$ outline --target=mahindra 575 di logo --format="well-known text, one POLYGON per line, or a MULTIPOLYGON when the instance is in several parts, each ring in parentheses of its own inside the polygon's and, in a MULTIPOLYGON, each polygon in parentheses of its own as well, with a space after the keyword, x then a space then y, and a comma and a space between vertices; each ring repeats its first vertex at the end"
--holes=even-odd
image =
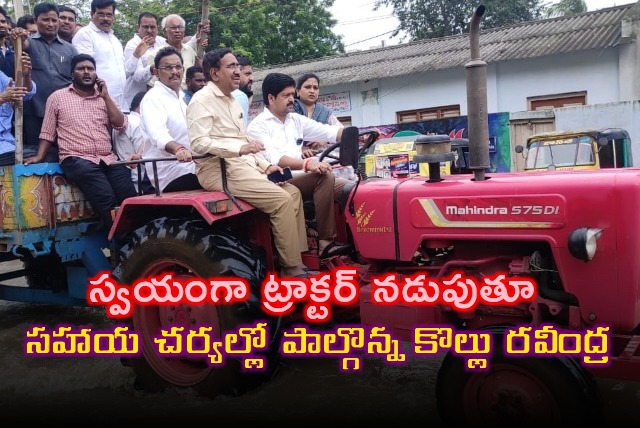
POLYGON ((488 196, 473 198, 421 198, 413 201, 417 209, 412 209, 412 223, 417 227, 450 227, 471 228, 475 227, 490 228, 561 228, 565 222, 566 203, 563 197, 558 195, 523 195, 506 197, 502 196, 488 196))

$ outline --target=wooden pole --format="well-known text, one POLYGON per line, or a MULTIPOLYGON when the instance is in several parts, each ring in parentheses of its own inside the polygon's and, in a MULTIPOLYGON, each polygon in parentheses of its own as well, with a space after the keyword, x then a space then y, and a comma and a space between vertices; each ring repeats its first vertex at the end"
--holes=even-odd
POLYGON ((24 11, 23 4, 21 0, 13 0, 13 3, 16 17, 16 21, 22 16, 24 15, 24 11))
MULTIPOLYGON (((209 0, 203 0, 202 9, 201 23, 204 27, 205 23, 209 20, 209 0)), ((202 60, 204 53, 204 49, 205 48, 201 47, 201 43, 198 43, 197 49, 197 53, 198 57, 202 60)), ((202 37, 206 37, 206 33, 204 33, 201 29, 200 34, 201 38, 200 41, 202 41, 202 37)))
MULTIPOLYGON (((15 140, 15 164, 22 164, 23 160, 23 101, 21 100, 14 103, 14 118, 15 140)), ((19 87, 24 86, 24 83, 21 57, 22 59, 22 39, 18 37, 13 42, 15 57, 15 85, 19 87)))
MULTIPOLYGON (((23 102, 22 100, 14 104, 14 119, 15 141, 15 164, 22 164, 23 160, 23 140, 24 136, 23 129, 23 102)), ((17 38, 13 42, 14 52, 15 56, 14 60, 15 76, 14 81, 16 86, 24 86, 22 67, 22 38, 17 38)), ((22 0, 13 0, 16 21, 22 16, 24 15, 22 0)))

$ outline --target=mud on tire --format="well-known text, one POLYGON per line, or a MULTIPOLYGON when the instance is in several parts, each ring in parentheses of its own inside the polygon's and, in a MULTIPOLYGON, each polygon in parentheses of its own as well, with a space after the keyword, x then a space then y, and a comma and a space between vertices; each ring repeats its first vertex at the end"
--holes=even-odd
MULTIPOLYGON (((128 243, 118 251, 120 264, 113 274, 124 284, 131 284, 137 279, 157 275, 163 272, 173 272, 182 279, 190 277, 208 278, 225 276, 245 278, 251 286, 251 295, 248 301, 234 305, 219 305, 135 306, 130 322, 141 337, 142 356, 127 361, 137 375, 136 384, 150 392, 157 392, 169 387, 191 387, 203 396, 214 397, 220 394, 230 394, 237 395, 262 382, 271 373, 250 374, 240 373, 240 361, 227 357, 223 366, 209 366, 205 358, 167 358, 159 356, 154 350, 153 337, 158 335, 160 330, 172 326, 184 326, 185 330, 196 325, 209 325, 213 327, 213 336, 219 338, 222 332, 235 330, 239 324, 251 324, 258 320, 266 320, 269 324, 269 334, 276 335, 276 319, 268 318, 259 308, 260 284, 266 272, 262 256, 230 234, 223 231, 211 230, 203 221, 161 218, 151 222, 137 230, 128 239, 128 243)), ((268 369, 273 370, 276 364, 277 349, 269 353, 268 369)))

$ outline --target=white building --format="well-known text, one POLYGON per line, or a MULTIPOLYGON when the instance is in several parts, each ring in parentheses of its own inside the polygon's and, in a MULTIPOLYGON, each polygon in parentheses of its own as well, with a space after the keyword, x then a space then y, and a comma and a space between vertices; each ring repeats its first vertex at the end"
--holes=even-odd
MULTIPOLYGON (((511 147, 531 134, 542 131, 590 126, 618 126, 629 130, 633 142, 634 158, 640 159, 640 69, 640 45, 636 40, 640 32, 640 2, 570 16, 530 22, 480 31, 480 56, 487 64, 487 91, 488 113, 510 113, 511 147)), ((470 61, 470 46, 468 34, 425 40, 378 49, 350 53, 256 70, 254 88, 256 102, 262 101, 261 84, 266 73, 277 71, 296 77, 308 72, 316 73, 321 79, 321 92, 327 105, 333 108, 342 121, 361 127, 397 124, 467 115, 466 99, 465 64, 470 61)))

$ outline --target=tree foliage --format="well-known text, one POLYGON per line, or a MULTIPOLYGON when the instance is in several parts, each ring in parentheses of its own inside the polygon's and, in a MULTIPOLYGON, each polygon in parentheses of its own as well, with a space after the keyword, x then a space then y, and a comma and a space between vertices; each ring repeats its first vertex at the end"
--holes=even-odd
POLYGON ((230 47, 239 53, 249 56, 256 65, 269 65, 318 58, 344 51, 344 45, 339 37, 330 30, 336 23, 329 10, 335 0, 309 0, 304 2, 295 0, 235 0, 232 5, 211 10, 210 18, 212 31, 210 35, 209 47, 230 47))
POLYGON ((587 12, 587 3, 583 0, 559 0, 558 2, 549 6, 547 10, 545 15, 549 18, 564 16, 586 12, 587 12))
MULTIPOLYGON (((210 0, 209 17, 211 28, 207 50, 219 47, 228 47, 240 54, 248 56, 256 66, 271 65, 318 58, 344 52, 344 45, 340 37, 331 31, 337 22, 332 16, 329 10, 335 0, 210 0)), ((177 13, 186 20, 186 34, 191 35, 195 33, 197 23, 201 21, 202 1, 182 0, 117 0, 116 20, 113 27, 116 35, 124 45, 134 34, 137 28, 137 16, 144 11, 155 13, 161 19, 168 14, 177 13)), ((91 0, 63 0, 60 4, 65 4, 75 9, 78 13, 78 21, 84 25, 89 24, 91 0)), ((8 0, 0 0, 0 4, 14 17, 13 4, 8 0)), ((25 5, 25 13, 31 13, 36 2, 31 1, 30 5, 25 5)))
POLYGON ((389 6, 393 8, 393 14, 399 19, 399 26, 392 35, 394 37, 403 32, 412 40, 417 40, 449 36, 466 33, 473 14, 477 7, 482 3, 486 8, 482 23, 482 28, 494 28, 542 18, 547 7, 541 0, 485 0, 481 2, 468 0, 377 0, 374 7, 376 9, 381 6, 389 6))

